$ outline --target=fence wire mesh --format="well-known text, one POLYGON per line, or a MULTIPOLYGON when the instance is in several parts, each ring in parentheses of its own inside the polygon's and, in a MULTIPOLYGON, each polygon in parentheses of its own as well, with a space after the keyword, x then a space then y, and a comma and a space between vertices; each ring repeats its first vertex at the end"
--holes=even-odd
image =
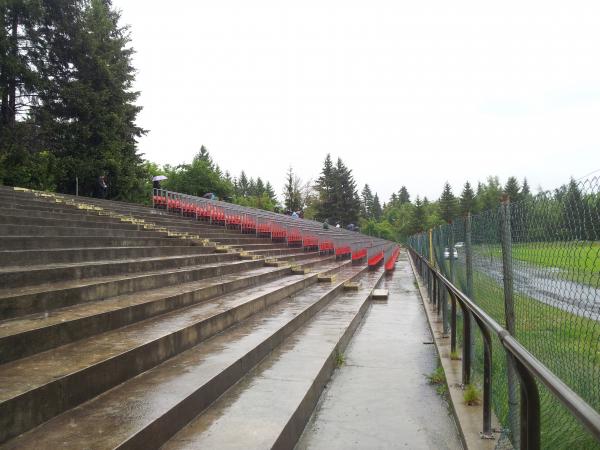
MULTIPOLYGON (((409 238, 409 246, 435 263, 449 279, 499 323, 508 330, 536 357, 595 409, 600 409, 600 180, 596 177, 583 181, 573 181, 551 192, 544 192, 476 215, 457 218, 451 223, 409 238), (514 324, 510 318, 514 313, 514 324)), ((498 339, 493 338, 492 400, 494 411, 501 425, 497 448, 519 447, 519 387, 504 350, 498 339)), ((539 383, 541 407, 541 442, 543 448, 595 449, 600 445, 553 395, 539 383)), ((473 381, 480 386, 483 370, 483 345, 479 331, 473 328, 473 381)), ((457 337, 460 346, 463 321, 459 311, 457 319, 457 337)))

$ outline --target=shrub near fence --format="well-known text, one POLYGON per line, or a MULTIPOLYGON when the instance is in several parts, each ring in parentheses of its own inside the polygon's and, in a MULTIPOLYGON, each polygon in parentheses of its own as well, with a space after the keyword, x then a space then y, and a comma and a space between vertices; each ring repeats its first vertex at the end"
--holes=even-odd
MULTIPOLYGON (((598 177, 581 182, 573 181, 551 193, 543 193, 512 203, 507 201, 496 209, 476 215, 457 218, 451 223, 409 238, 409 244, 415 251, 436 263, 444 275, 512 334, 536 357, 595 409, 600 410, 600 275, 600 185, 598 177)), ((507 363, 505 352, 499 342, 493 341, 492 406, 503 427, 498 447, 519 445, 518 382, 507 363)), ((540 384, 542 448, 600 448, 599 444, 555 398, 540 384)), ((471 332, 474 338, 473 375, 476 382, 482 378, 483 345, 477 332, 471 332)), ((456 329, 463 327, 460 317, 456 329)))

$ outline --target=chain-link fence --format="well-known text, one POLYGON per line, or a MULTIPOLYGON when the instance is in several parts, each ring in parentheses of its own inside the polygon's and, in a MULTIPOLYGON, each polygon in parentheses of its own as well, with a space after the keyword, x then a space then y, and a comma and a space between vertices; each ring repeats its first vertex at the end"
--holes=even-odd
MULTIPOLYGON (((409 245, 417 252, 436 264, 444 275, 507 330, 538 359, 598 412, 600 405, 600 179, 593 178, 582 182, 573 181, 552 192, 541 193, 510 204, 507 199, 494 210, 458 218, 451 223, 409 238, 409 245)), ((492 398, 493 408, 502 426, 497 447, 519 447, 519 384, 502 345, 493 338, 492 398)), ((600 445, 556 399, 539 383, 541 407, 541 436, 543 448, 594 449, 600 445)), ((480 385, 483 371, 483 344, 478 332, 473 331, 473 380, 480 385)), ((462 321, 459 314, 457 322, 457 338, 462 337, 462 321)), ((450 325, 441 307, 446 329, 450 325)))

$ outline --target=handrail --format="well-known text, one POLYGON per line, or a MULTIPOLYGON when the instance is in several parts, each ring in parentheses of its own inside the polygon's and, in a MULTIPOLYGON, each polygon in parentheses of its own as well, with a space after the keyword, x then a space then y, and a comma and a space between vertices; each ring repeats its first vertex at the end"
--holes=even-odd
MULTIPOLYGON (((600 442, 600 413, 593 408, 548 368, 534 356, 513 336, 452 283, 422 255, 418 254, 413 248, 408 249, 415 263, 421 264, 425 276, 432 275, 435 284, 440 283, 446 288, 450 296, 457 301, 472 314, 478 324, 495 333, 504 348, 517 364, 517 371, 521 379, 521 422, 521 447, 533 450, 540 448, 540 413, 539 396, 535 380, 540 380, 554 395, 590 432, 600 442)), ((470 367, 464 368, 465 364, 470 365, 470 358, 463 358, 463 377, 469 377, 470 367)), ((491 393, 491 384, 484 381, 484 398, 487 388, 491 393)), ((451 327, 452 341, 455 342, 455 327, 451 327)), ((484 404, 484 433, 489 432, 486 428, 485 419, 486 412, 484 404)), ((463 343, 465 347, 470 345, 470 338, 463 343)), ((462 330, 465 332, 468 325, 466 320, 462 330)), ((453 308, 453 316, 457 309, 453 308)), ((479 326, 483 333, 483 327, 479 326)), ((470 352, 463 350, 465 354, 470 352)))

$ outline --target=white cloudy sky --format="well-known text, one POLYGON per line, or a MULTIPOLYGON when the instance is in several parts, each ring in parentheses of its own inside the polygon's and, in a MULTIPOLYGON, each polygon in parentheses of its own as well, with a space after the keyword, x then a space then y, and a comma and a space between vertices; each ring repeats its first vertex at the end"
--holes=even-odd
POLYGON ((139 142, 141 151, 152 161, 175 164, 190 160, 201 144, 206 145, 222 168, 270 180, 281 193, 286 168, 291 165, 303 179, 316 178, 326 153, 341 157, 352 168, 360 188, 367 181, 384 201, 404 183, 411 193, 437 198, 446 179, 459 191, 466 179, 474 182, 490 175, 528 177, 532 187, 550 188, 600 168, 600 2, 558 1, 451 2, 447 1, 247 1, 158 1, 112 0, 122 11, 123 22, 131 26, 137 74, 136 88, 141 91, 139 124, 151 132, 139 142))

